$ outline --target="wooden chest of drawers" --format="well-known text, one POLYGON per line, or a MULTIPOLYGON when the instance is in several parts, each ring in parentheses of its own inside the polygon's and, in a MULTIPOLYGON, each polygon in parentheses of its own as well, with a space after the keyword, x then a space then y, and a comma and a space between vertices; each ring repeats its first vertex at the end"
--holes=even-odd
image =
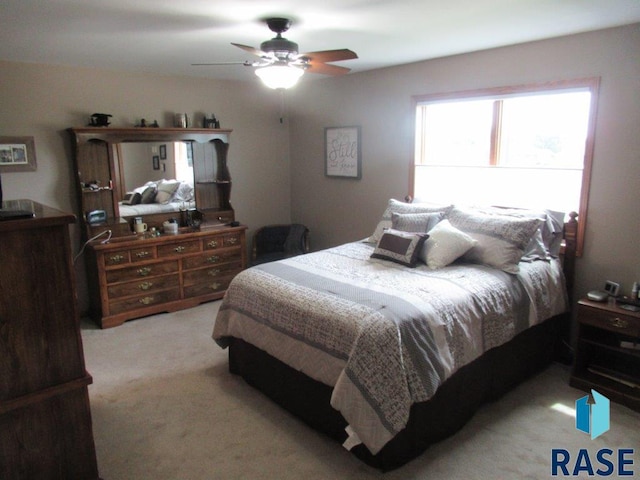
POLYGON ((75 271, 72 264, 69 225, 75 221, 74 216, 28 200, 4 201, 0 207, 34 211, 34 218, 0 221, 0 263, 2 271, 0 278, 0 479, 5 480, 98 480, 98 475, 88 390, 92 380, 85 367, 77 304, 75 271))
POLYGON ((197 232, 182 233, 175 235, 163 235, 159 237, 133 236, 113 239, 105 244, 98 242, 90 243, 88 259, 90 275, 91 315, 102 328, 117 326, 128 320, 161 312, 177 310, 192 307, 200 303, 221 298, 232 278, 247 265, 245 233, 246 227, 241 226, 197 232))

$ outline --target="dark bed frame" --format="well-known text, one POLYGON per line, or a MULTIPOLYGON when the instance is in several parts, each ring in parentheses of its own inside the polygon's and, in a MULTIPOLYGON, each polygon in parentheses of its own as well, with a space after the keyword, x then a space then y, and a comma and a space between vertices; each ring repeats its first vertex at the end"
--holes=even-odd
MULTIPOLYGON (((386 471, 398 468, 424 452, 429 445, 442 440, 462 428, 483 404, 495 400, 524 380, 548 366, 555 358, 566 362, 566 353, 562 347, 568 343, 570 313, 552 318, 517 335, 512 341, 486 352, 479 358, 459 370, 442 385, 430 400, 412 405, 408 425, 374 456, 362 443, 350 451, 370 466, 386 471)), ((260 349, 242 340, 233 338, 229 348, 229 370, 315 429, 342 443, 347 437, 345 430, 347 423, 340 413, 330 406, 332 388, 313 379, 281 362, 260 349)), ((571 218, 564 228, 565 243, 563 265, 570 300, 573 284, 575 252, 577 228, 576 214, 571 214, 571 218)))

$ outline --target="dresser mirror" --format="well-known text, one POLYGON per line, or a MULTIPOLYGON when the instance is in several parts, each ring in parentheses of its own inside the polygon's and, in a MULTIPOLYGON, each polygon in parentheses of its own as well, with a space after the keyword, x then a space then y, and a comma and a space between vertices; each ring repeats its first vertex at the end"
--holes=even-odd
POLYGON ((120 198, 118 202, 119 215, 123 217, 142 216, 151 214, 193 209, 197 208, 195 193, 195 182, 193 162, 193 150, 191 142, 173 142, 167 143, 145 142, 130 142, 115 145, 120 168, 120 198), (157 198, 159 188, 167 189, 162 192, 162 198, 157 198))
POLYGON ((74 158, 77 175, 77 187, 82 220, 88 237, 109 227, 115 235, 130 235, 132 218, 142 216, 149 227, 161 227, 164 221, 177 217, 182 209, 197 209, 205 215, 205 221, 216 220, 224 223, 235 220, 230 201, 231 180, 226 162, 231 130, 207 129, 183 129, 88 127, 69 129, 74 145, 74 158))

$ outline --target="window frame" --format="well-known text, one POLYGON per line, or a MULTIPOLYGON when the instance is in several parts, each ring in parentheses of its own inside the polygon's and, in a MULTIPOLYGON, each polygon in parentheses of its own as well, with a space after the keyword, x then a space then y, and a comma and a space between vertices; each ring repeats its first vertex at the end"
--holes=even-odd
MULTIPOLYGON (((418 164, 416 156, 418 143, 417 120, 417 109, 421 104, 449 101, 489 98, 499 99, 505 97, 540 93, 545 92, 553 93, 562 91, 579 90, 588 90, 591 94, 589 114, 582 173, 582 179, 578 213, 578 226, 576 256, 582 256, 587 219, 589 192, 595 142, 595 135, 600 77, 590 77, 577 79, 552 81, 540 83, 496 87, 418 95, 412 96, 414 142, 413 157, 410 164, 409 179, 409 196, 413 199, 415 191, 415 168, 425 164, 418 164)), ((495 165, 497 143, 492 142, 491 156, 489 165, 495 165)), ((494 138, 499 133, 494 130, 498 127, 494 125, 491 133, 494 138)))

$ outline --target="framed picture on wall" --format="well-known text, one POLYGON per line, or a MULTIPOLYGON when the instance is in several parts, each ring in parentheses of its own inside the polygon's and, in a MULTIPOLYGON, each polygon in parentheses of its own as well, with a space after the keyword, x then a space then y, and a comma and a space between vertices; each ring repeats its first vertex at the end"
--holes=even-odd
POLYGON ((37 168, 34 141, 34 137, 12 137, 2 136, 0 139, 0 173, 9 172, 14 172, 35 171, 37 168))
POLYGON ((163 160, 167 158, 166 144, 163 144, 159 146, 159 150, 160 158, 161 159, 163 160))
POLYGON ((160 168, 160 159, 158 155, 154 155, 152 158, 153 164, 153 169, 155 170, 159 170, 160 168))
POLYGON ((357 126, 352 126, 348 127, 329 127, 325 128, 325 175, 332 177, 344 177, 357 179, 361 179, 361 129, 357 126))

